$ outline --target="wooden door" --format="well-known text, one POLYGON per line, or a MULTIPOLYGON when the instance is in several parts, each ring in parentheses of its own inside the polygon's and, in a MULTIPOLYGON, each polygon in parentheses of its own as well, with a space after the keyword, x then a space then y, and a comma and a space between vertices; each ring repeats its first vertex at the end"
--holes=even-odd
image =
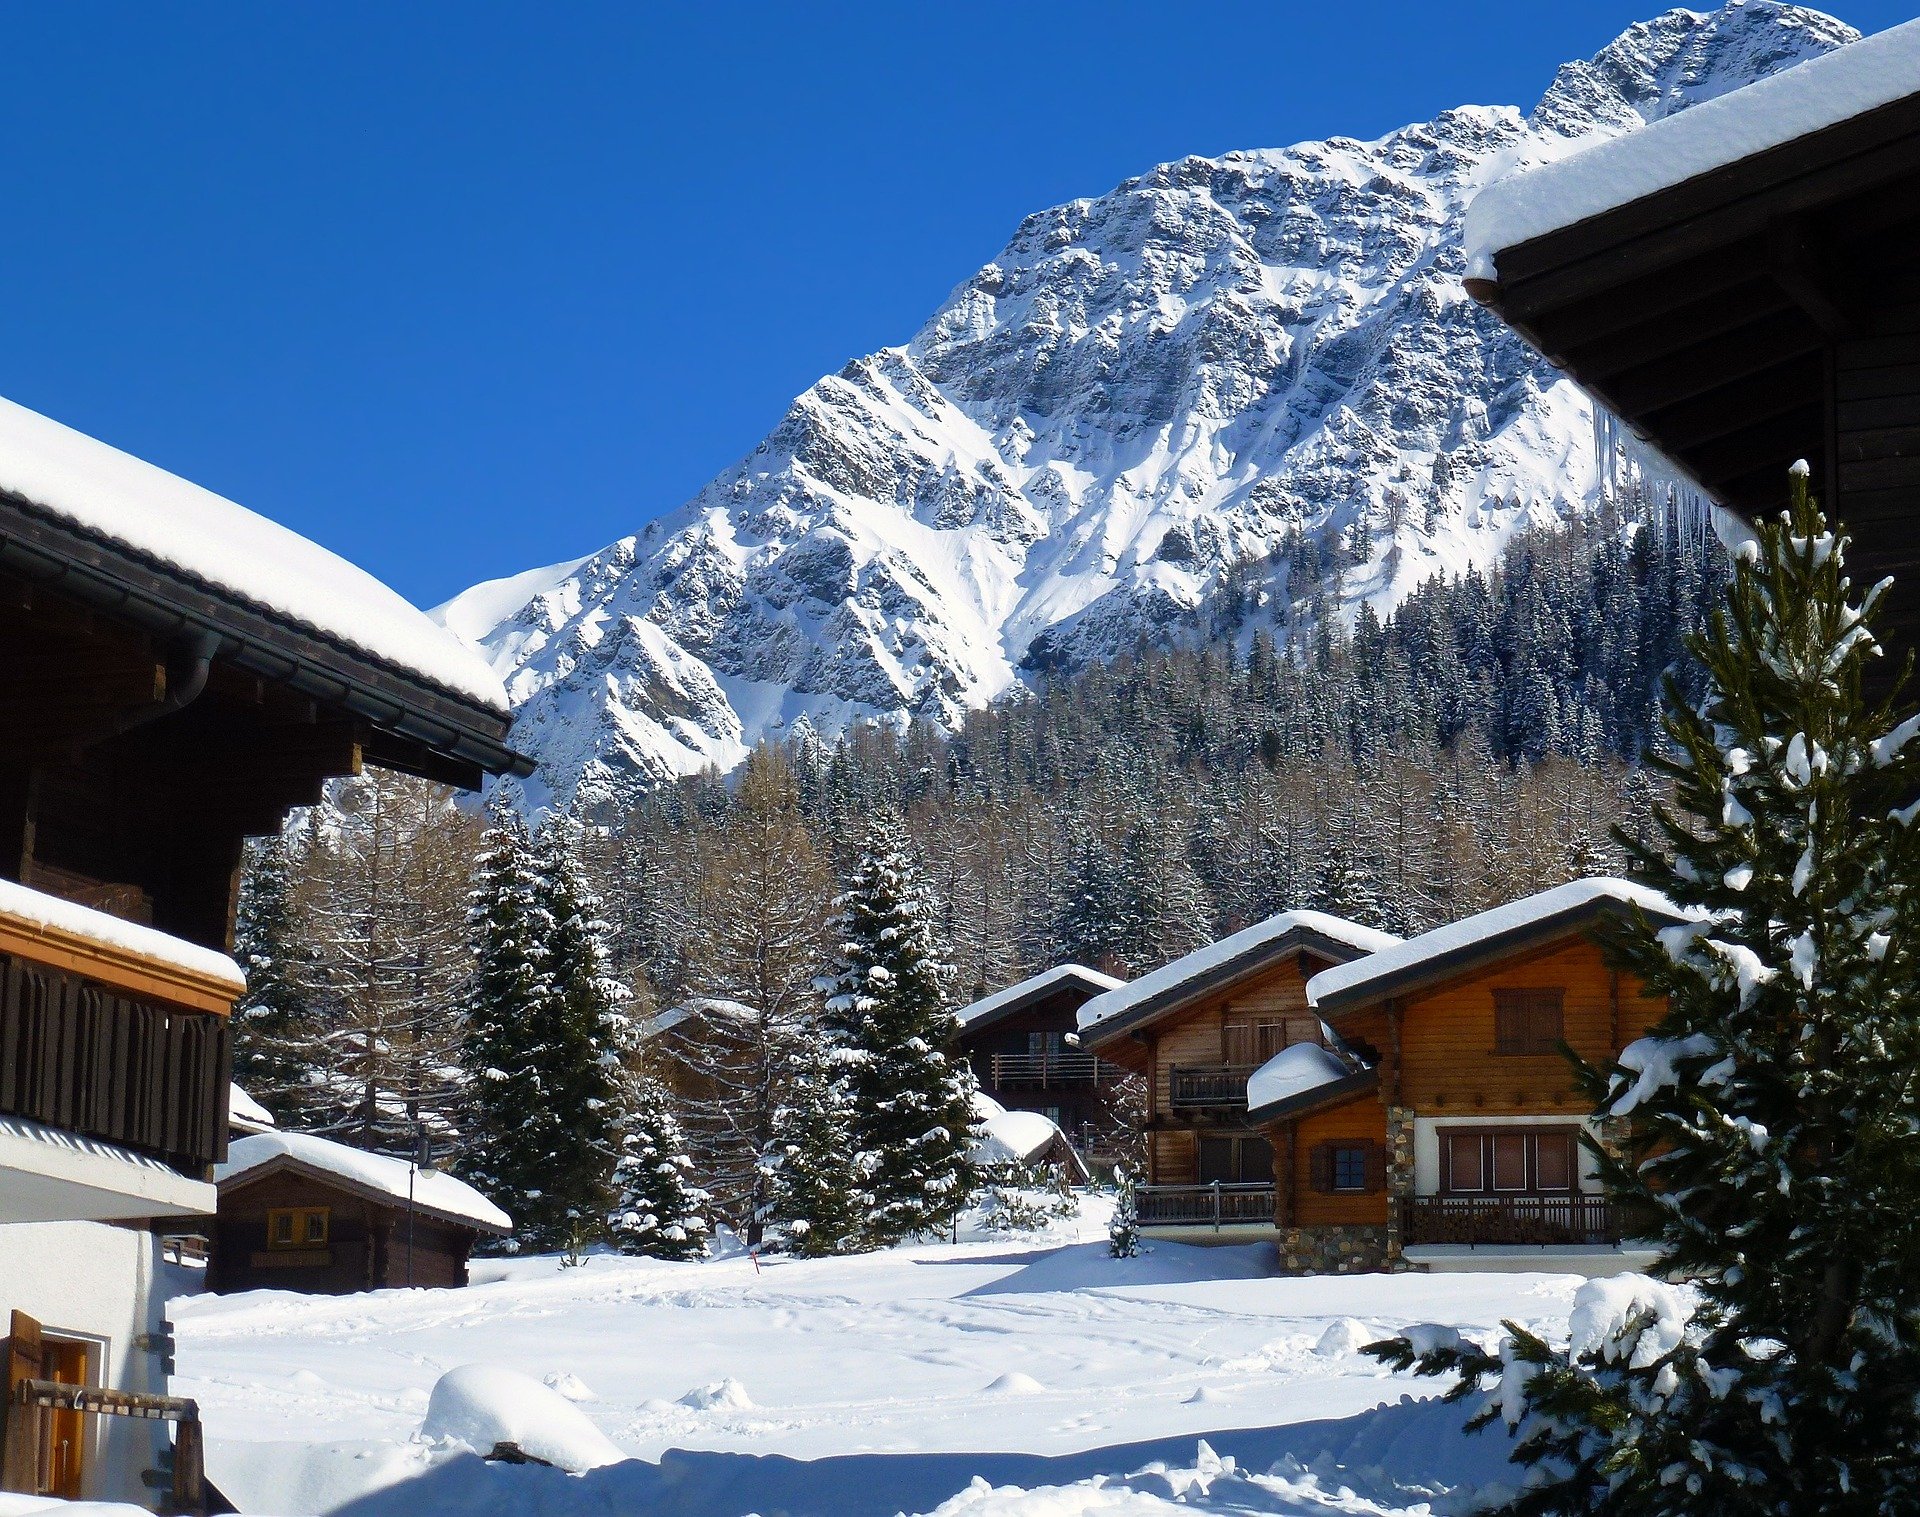
POLYGON ((16 1310, 12 1311, 4 1361, 4 1403, 0 1405, 0 1490, 24 1494, 37 1494, 39 1409, 22 1404, 16 1399, 18 1385, 40 1375, 43 1347, 40 1323, 26 1313, 16 1310))
MULTIPOLYGON (((44 1409, 38 1464, 38 1495, 78 1501, 83 1494, 86 1457, 86 1413, 68 1406, 44 1409)), ((69 1340, 44 1338, 39 1379, 77 1387, 88 1385, 89 1353, 87 1345, 69 1340)))

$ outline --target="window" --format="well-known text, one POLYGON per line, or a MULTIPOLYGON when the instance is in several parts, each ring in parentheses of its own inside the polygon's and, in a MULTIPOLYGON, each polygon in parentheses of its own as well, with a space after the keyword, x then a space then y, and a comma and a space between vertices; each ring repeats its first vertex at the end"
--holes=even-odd
POLYGON ((1501 1055, 1536 1055, 1556 1053, 1564 1035, 1563 990, 1551 989, 1495 990, 1495 1053, 1501 1055))
POLYGON ((273 1249, 307 1249, 327 1246, 329 1237, 330 1209, 322 1207, 272 1209, 268 1213, 268 1246, 273 1249))
POLYGON ((1314 1145, 1309 1156, 1309 1174, 1312 1188, 1319 1193, 1356 1195, 1376 1192, 1385 1186, 1385 1158, 1383 1145, 1367 1140, 1349 1139, 1324 1142, 1314 1145))
POLYGON ((1578 1190, 1574 1131, 1569 1129, 1509 1127, 1489 1130, 1442 1129, 1441 1180, 1443 1194, 1514 1195, 1568 1194, 1578 1190))

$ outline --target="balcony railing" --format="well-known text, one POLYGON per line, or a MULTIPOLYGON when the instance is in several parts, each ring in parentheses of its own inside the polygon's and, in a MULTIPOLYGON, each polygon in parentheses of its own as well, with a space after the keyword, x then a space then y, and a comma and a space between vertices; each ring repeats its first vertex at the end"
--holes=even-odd
POLYGON ((990 1065, 991 1083, 997 1087, 1024 1086, 1054 1087, 1063 1086, 1111 1085, 1123 1078, 1126 1071, 1091 1054, 1075 1052, 1045 1052, 1041 1053, 1005 1053, 992 1055, 990 1065))
POLYGON ((1403 1237, 1407 1244, 1500 1245, 1611 1244, 1620 1241, 1621 1233, 1614 1207, 1605 1197, 1596 1195, 1564 1195, 1560 1196, 1446 1197, 1414 1197, 1403 1201, 1403 1237))
POLYGON ((21 956, 0 954, 0 1112, 150 1155, 193 1177, 226 1154, 226 1089, 230 1068, 230 1032, 227 1016, 163 1004, 21 956))
POLYGON ((1169 1103, 1175 1109, 1232 1108, 1244 1110, 1247 1104, 1247 1081, 1257 1066, 1224 1065, 1174 1066, 1169 1071, 1169 1103))
POLYGON ((1135 1193, 1138 1220, 1144 1225, 1182 1225, 1209 1226, 1218 1231, 1223 1224, 1272 1223, 1275 1215, 1275 1187, 1267 1183, 1212 1183, 1208 1184, 1139 1186, 1135 1193))

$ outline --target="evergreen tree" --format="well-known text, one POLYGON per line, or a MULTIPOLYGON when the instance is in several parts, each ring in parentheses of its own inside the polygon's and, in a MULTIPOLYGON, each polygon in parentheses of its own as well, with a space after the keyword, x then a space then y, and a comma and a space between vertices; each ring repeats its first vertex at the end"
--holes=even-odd
MULTIPOLYGON (((1604 1185, 1659 1248, 1658 1272, 1692 1281, 1699 1304, 1652 1279, 1606 1305, 1595 1292, 1565 1352, 1515 1328, 1502 1355, 1463 1349, 1426 1357, 1426 1372, 1463 1371, 1457 1393, 1497 1376, 1505 1387, 1495 1406, 1520 1426, 1517 1460, 1535 1465, 1535 1483, 1507 1509, 1516 1513, 1745 1514, 1877 1513, 1920 1510, 1920 1104, 1920 910, 1911 888, 1920 860, 1912 823, 1920 811, 1920 716, 1900 717, 1895 695, 1869 700, 1862 676, 1880 649, 1872 630, 1884 585, 1855 601, 1845 574, 1846 540, 1808 499, 1804 464, 1794 472, 1792 510, 1743 551, 1724 608, 1692 646, 1708 674, 1704 700, 1694 705, 1675 684, 1666 725, 1676 755, 1657 761, 1675 783, 1680 814, 1659 811, 1662 848, 1620 834, 1643 876, 1690 914, 1680 925, 1623 927, 1614 946, 1668 1011, 1608 1072, 1587 1071, 1600 1116, 1625 1127, 1619 1152, 1598 1151, 1604 1185)), ((1405 1340, 1384 1350, 1400 1364, 1414 1362, 1405 1340)))
POLYGON ((766 1156, 772 1216, 787 1250, 810 1258, 855 1251, 865 1242, 866 1171, 855 1151, 854 1123, 849 1095, 829 1037, 824 1032, 795 1046, 783 1086, 786 1100, 773 1117, 775 1136, 766 1156))
POLYGON ((557 1249, 598 1228, 606 1213, 625 1088, 622 1060, 628 1038, 619 989, 604 972, 603 931, 594 901, 572 866, 570 835, 564 824, 551 823, 535 842, 512 814, 496 814, 485 841, 470 912, 475 964, 466 1010, 464 1061, 470 1080, 467 1113, 469 1140, 460 1166, 465 1174, 515 1218, 514 1247, 557 1249))
POLYGON ((607 1221, 615 1244, 622 1252, 673 1260, 703 1257, 711 1227, 704 1210, 709 1196, 690 1181, 691 1162, 680 1127, 671 1110, 666 1090, 653 1077, 633 1076, 621 1141, 620 1158, 611 1177, 615 1200, 607 1221))
POLYGON ((324 1081, 323 1055, 310 1001, 294 962, 302 950, 295 897, 296 845, 283 830, 253 842, 235 916, 235 956, 247 976, 247 990, 234 1007, 233 1075, 236 1082, 271 1112, 283 1127, 301 1127, 303 1109, 315 1086, 324 1081))
POLYGON ((1116 1259, 1136 1257, 1139 1251, 1138 1217, 1135 1184, 1129 1171, 1123 1166, 1115 1170, 1116 1198, 1109 1231, 1109 1255, 1116 1259))
POLYGON ((837 956, 833 974, 822 981, 826 1027, 836 1046, 837 1076, 848 1101, 854 1152, 862 1171, 864 1238, 880 1245, 946 1228, 968 1203, 976 1182, 969 1154, 973 1124, 971 1070, 944 1052, 955 1023, 945 1001, 950 974, 934 935, 935 910, 916 882, 911 864, 885 827, 874 827, 861 850, 849 888, 837 902, 837 956))

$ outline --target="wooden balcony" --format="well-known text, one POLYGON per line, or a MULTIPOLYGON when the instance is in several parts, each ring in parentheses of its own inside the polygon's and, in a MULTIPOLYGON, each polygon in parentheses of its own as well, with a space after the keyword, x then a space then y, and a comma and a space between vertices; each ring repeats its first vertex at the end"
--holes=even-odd
POLYGON ((996 1088, 1022 1087, 1053 1088, 1112 1086, 1124 1077, 1126 1071, 1091 1054, 1075 1052, 1046 1052, 1042 1053, 1002 1053, 992 1055, 989 1068, 991 1085, 996 1088))
POLYGON ((1247 1081, 1258 1066, 1235 1064, 1196 1066, 1172 1066, 1169 1072, 1169 1106, 1175 1110, 1231 1109, 1244 1111, 1247 1106, 1247 1081))
POLYGON ((0 1114, 143 1155, 197 1181, 226 1154, 231 1045, 228 1008, 239 987, 238 975, 224 959, 140 927, 57 902, 9 884, 0 893, 0 1114))
POLYGON ((1621 1232, 1612 1202, 1599 1195, 1479 1197, 1439 1196, 1410 1198, 1402 1202, 1403 1240, 1406 1244, 1487 1246, 1608 1245, 1621 1241, 1621 1232))
POLYGON ((1272 1224, 1275 1216, 1275 1187, 1267 1183, 1213 1183, 1207 1184, 1138 1186, 1135 1192, 1138 1221, 1144 1226, 1205 1226, 1217 1231, 1224 1225, 1272 1224))

